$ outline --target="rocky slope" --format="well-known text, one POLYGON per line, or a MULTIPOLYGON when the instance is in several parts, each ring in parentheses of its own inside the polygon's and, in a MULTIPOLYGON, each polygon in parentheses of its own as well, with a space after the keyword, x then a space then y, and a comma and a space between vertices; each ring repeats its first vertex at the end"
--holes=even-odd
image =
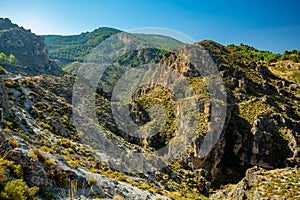
POLYGON ((211 196, 210 199, 234 199, 236 200, 251 199, 299 199, 300 197, 299 189, 300 185, 300 173, 299 168, 284 168, 272 170, 267 170, 257 167, 247 170, 245 177, 238 184, 234 185, 228 185, 224 187, 211 196))
MULTIPOLYGON (((1 77, 1 107, 3 108, 4 118, 1 122, 1 139, 1 157, 0 162, 1 170, 1 189, 5 186, 4 190, 10 195, 14 192, 6 188, 11 181, 18 180, 24 180, 26 183, 26 187, 37 188, 37 195, 45 199, 78 197, 82 195, 91 198, 122 196, 128 199, 168 199, 158 194, 152 194, 144 188, 152 188, 144 182, 145 178, 134 178, 117 171, 113 171, 107 167, 105 162, 98 159, 97 152, 89 147, 81 143, 78 138, 78 134, 70 120, 72 109, 70 104, 64 99, 46 91, 37 84, 44 77, 35 77, 35 78, 5 79, 5 82, 1 77), (17 175, 13 170, 17 167, 20 171, 17 175)), ((26 192, 24 195, 16 196, 15 200, 24 196, 31 198, 26 192)), ((0 198, 4 198, 3 193, 0 198)), ((20 190, 23 190, 20 185, 20 190)))
MULTIPOLYGON (((218 93, 209 89, 209 76, 201 75, 195 66, 173 53, 151 49, 144 49, 128 53, 108 67, 95 91, 94 97, 87 96, 86 102, 92 102, 91 106, 95 107, 95 119, 91 120, 85 116, 79 116, 88 126, 78 128, 78 119, 75 114, 83 107, 76 107, 76 99, 72 99, 73 89, 77 77, 73 74, 58 76, 43 75, 39 76, 22 76, 14 78, 3 71, 0 80, 0 111, 3 115, 1 122, 0 196, 4 199, 14 195, 14 199, 39 197, 46 199, 78 198, 82 195, 88 198, 151 199, 281 199, 298 199, 300 189, 299 183, 300 95, 300 80, 297 75, 299 64, 291 61, 282 61, 269 63, 251 60, 236 50, 211 41, 204 41, 188 46, 192 49, 198 47, 206 49, 216 65, 224 83, 227 101, 223 101, 217 96, 208 93, 218 93), (107 139, 125 152, 143 152, 146 158, 153 156, 153 152, 172 142, 181 121, 176 109, 182 105, 189 117, 197 119, 187 122, 196 122, 194 129, 187 134, 191 143, 179 159, 175 159, 170 165, 160 168, 156 163, 168 163, 163 159, 158 160, 149 171, 138 171, 127 167, 135 161, 121 156, 117 157, 112 153, 108 155, 105 151, 105 143, 86 143, 84 135, 98 136, 91 133, 93 127, 100 127, 107 139), (156 79, 161 84, 149 83, 138 88, 129 99, 130 119, 144 129, 151 128, 154 116, 164 116, 164 123, 155 135, 140 138, 121 128, 114 113, 114 102, 113 89, 118 85, 118 81, 127 72, 141 65, 149 62, 160 66, 158 70, 145 75, 156 79), (212 106, 221 106, 226 103, 224 126, 220 131, 220 136, 213 150, 201 157, 201 146, 212 129, 212 124, 219 119, 212 117, 212 106), (182 79, 172 77, 173 82, 187 80, 193 90, 188 99, 196 101, 199 109, 197 113, 190 111, 188 102, 181 103, 172 90, 162 85, 171 83, 168 72, 170 68, 180 74, 182 79), (154 112, 153 106, 164 107, 166 115, 154 112)), ((170 146, 169 151, 185 142, 179 138, 174 146, 170 146)), ((182 48, 182 55, 189 54, 189 48, 182 48)), ((84 98, 87 93, 80 93, 84 98)))
POLYGON ((43 38, 34 34, 29 30, 25 30, 24 28, 12 23, 9 19, 5 18, 6 19, 0 18, 0 51, 8 55, 13 54, 17 61, 17 66, 12 66, 8 65, 4 66, 6 70, 17 74, 18 73, 30 75, 36 75, 45 73, 48 74, 58 75, 62 73, 61 69, 57 65, 54 61, 49 60, 48 55, 48 51, 43 38))

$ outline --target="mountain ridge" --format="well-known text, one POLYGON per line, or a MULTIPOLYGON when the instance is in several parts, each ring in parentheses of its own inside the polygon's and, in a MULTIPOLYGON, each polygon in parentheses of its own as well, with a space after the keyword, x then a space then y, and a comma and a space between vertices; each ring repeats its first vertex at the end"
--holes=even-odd
MULTIPOLYGON (((89 32, 84 32, 80 34, 76 35, 70 35, 66 36, 58 35, 44 35, 45 41, 48 46, 49 50, 50 58, 61 60, 64 64, 68 64, 73 62, 78 61, 82 62, 91 51, 94 48, 106 39, 111 36, 119 33, 123 31, 112 28, 106 27, 101 27, 89 32)), ((170 37, 166 36, 151 34, 134 34, 139 43, 148 43, 160 48, 164 49, 177 48, 183 45, 183 43, 177 40, 170 37)))

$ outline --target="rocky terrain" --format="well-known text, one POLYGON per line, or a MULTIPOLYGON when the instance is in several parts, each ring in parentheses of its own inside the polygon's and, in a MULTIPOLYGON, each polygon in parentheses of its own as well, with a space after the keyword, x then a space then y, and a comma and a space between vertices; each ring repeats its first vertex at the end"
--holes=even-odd
POLYGON ((299 181, 300 179, 299 174, 300 172, 298 168, 284 168, 272 170, 266 170, 262 168, 256 167, 247 170, 245 177, 238 184, 232 185, 228 185, 218 191, 209 198, 214 199, 299 199, 299 181))
POLYGON ((16 74, 21 73, 19 74, 36 75, 45 73, 47 74, 58 75, 62 74, 61 68, 53 61, 49 60, 48 54, 48 50, 46 46, 42 37, 34 34, 29 30, 24 29, 24 28, 12 23, 9 19, 5 18, 6 19, 0 18, 0 52, 9 55, 11 54, 15 56, 17 62, 14 66, 8 65, 5 66, 7 70, 16 74))
MULTIPOLYGON (((150 49, 146 49, 130 52, 107 68, 104 78, 94 94, 96 120, 88 123, 101 128, 108 139, 126 152, 142 152, 147 156, 152 156, 152 152, 161 148, 175 137, 179 119, 175 111, 180 103, 169 89, 157 84, 148 84, 141 87, 130 97, 130 115, 134 122, 140 126, 151 124, 152 106, 157 105, 164 107, 166 111, 165 122, 158 134, 140 139, 129 134, 118 126, 113 113, 113 89, 122 75, 137 66, 148 62, 170 67, 180 74, 188 81, 195 92, 189 98, 198 100, 199 113, 192 113, 188 115, 197 119, 196 129, 188 135, 192 142, 180 158, 175 160, 169 165, 162 168, 154 167, 149 171, 126 170, 126 158, 116 167, 118 158, 104 152, 98 144, 84 142, 85 129, 78 128, 73 112, 79 109, 74 102, 73 87, 76 82, 76 73, 57 76, 47 75, 52 73, 52 68, 42 68, 48 65, 32 65, 44 69, 31 76, 15 76, 10 68, 0 68, 0 112, 1 116, 0 171, 0 199, 94 199, 98 198, 121 199, 300 199, 299 157, 300 121, 300 79, 299 75, 300 64, 289 60, 272 62, 254 61, 232 47, 206 40, 189 46, 204 48, 213 60, 224 83, 227 102, 209 99, 207 77, 201 76, 194 66, 172 53, 150 49), (211 151, 202 158, 200 149, 205 137, 212 128, 212 104, 220 106, 226 104, 226 117, 218 141, 211 151)), ((166 77, 168 68, 162 68, 152 76, 166 77)), ((46 50, 42 56, 45 63, 49 61, 46 50)), ((2 21, 1 29, 8 29, 2 21)), ((36 54, 31 55, 39 60, 40 56, 36 54)), ((40 45, 45 49, 44 43, 40 40, 40 45)), ((7 54, 15 52, 8 52, 0 49, 7 54)), ((1 41, 0 46, 7 43, 1 41)), ((86 120, 83 115, 82 121, 86 120)))

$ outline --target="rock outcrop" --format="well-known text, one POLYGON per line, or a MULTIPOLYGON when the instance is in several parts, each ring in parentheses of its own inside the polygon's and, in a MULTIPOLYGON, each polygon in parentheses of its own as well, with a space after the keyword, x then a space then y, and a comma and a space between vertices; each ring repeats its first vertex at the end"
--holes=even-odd
POLYGON ((0 18, 0 51, 8 55, 12 54, 16 57, 17 62, 21 67, 4 66, 6 70, 18 74, 37 75, 45 73, 46 74, 60 75, 62 72, 59 66, 53 61, 49 60, 48 51, 43 38, 34 34, 29 30, 27 30, 12 23, 9 19, 5 18, 6 19, 0 18))
POLYGON ((217 199, 222 200, 232 200, 230 199, 239 200, 246 200, 269 199, 295 199, 300 198, 299 187, 298 183, 293 184, 296 180, 296 182, 300 180, 300 170, 295 168, 286 168, 268 171, 262 168, 256 167, 247 170, 245 177, 238 184, 234 185, 229 185, 222 188, 209 198, 213 200, 217 199))

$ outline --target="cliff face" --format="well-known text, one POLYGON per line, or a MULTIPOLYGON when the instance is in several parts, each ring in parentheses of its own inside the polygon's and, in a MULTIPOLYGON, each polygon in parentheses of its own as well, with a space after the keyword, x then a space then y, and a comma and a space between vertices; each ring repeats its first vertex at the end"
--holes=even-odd
MULTIPOLYGON (((244 176, 245 170, 253 166, 259 166, 268 169, 272 169, 291 166, 299 166, 299 133, 300 129, 299 112, 299 79, 292 81, 288 79, 283 79, 276 74, 271 72, 272 67, 265 63, 259 62, 254 62, 229 48, 215 43, 211 41, 205 41, 200 43, 207 49, 217 65, 226 87, 229 113, 228 122, 224 128, 223 142, 224 146, 223 153, 218 156, 221 160, 216 167, 216 172, 214 177, 216 186, 230 182, 234 182, 244 176), (291 85, 298 85, 294 91, 290 89, 291 85)), ((299 63, 291 63, 296 69, 299 63)), ((195 158, 194 161, 197 165, 200 159, 195 158)))
POLYGON ((31 75, 36 75, 44 73, 49 74, 58 75, 62 73, 60 69, 55 62, 49 60, 48 55, 48 51, 43 38, 34 34, 29 30, 25 30, 25 29, 14 24, 8 19, 4 19, 0 18, 0 51, 8 55, 13 54, 16 58, 17 62, 20 67, 6 66, 7 70, 14 73, 19 73, 31 75))

